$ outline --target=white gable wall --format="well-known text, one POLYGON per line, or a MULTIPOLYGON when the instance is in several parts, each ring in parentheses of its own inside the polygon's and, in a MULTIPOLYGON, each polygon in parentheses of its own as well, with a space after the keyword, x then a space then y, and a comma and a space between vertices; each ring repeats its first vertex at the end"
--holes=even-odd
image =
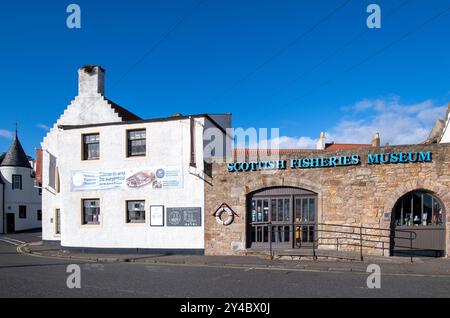
POLYGON ((441 139, 440 143, 450 143, 450 126, 449 128, 450 120, 450 116, 447 120, 446 126, 445 126, 442 138, 441 139))
MULTIPOLYGON (((178 249, 204 249, 204 227, 205 217, 212 211, 204 211, 204 182, 202 178, 203 166, 203 135, 204 119, 199 117, 196 121, 196 154, 197 168, 190 167, 190 119, 126 125, 116 125, 59 131, 56 144, 59 151, 58 163, 61 179, 61 193, 55 195, 47 191, 44 197, 44 205, 45 215, 43 224, 44 230, 43 234, 44 240, 61 240, 61 245, 67 247, 115 248, 178 249), (154 189, 147 187, 140 189, 124 189, 84 192, 71 192, 71 171, 93 171, 113 169, 131 169, 151 167, 166 167, 168 166, 178 166, 182 169, 183 187, 179 189, 154 189), (202 226, 196 227, 156 227, 149 227, 149 205, 163 205, 166 209, 172 207, 200 207, 202 211, 202 226), (145 128, 147 132, 147 153, 146 157, 126 158, 126 130, 145 128), (90 161, 81 161, 81 136, 88 133, 100 133, 100 160, 90 161), (101 225, 82 225, 82 212, 81 205, 83 199, 100 199, 101 211, 101 225), (126 224, 126 200, 145 200, 146 220, 144 224, 126 224), (55 208, 61 208, 61 237, 54 234, 55 225, 48 221, 54 217, 55 208)), ((45 161, 44 168, 49 165, 45 161)))

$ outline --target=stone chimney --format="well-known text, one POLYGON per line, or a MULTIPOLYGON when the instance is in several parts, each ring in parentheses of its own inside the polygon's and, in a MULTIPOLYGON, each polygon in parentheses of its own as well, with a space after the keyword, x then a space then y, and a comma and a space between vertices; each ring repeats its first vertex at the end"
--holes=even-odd
POLYGON ((372 147, 380 147, 381 143, 380 135, 379 133, 375 133, 372 140, 372 147))
POLYGON ((104 95, 104 82, 105 70, 99 66, 93 65, 88 65, 81 67, 78 71, 79 77, 79 81, 78 85, 79 89, 79 96, 94 96, 98 94, 104 95))
POLYGON ((324 150, 326 146, 326 136, 325 132, 321 132, 320 135, 320 137, 316 144, 316 149, 320 150, 324 150))

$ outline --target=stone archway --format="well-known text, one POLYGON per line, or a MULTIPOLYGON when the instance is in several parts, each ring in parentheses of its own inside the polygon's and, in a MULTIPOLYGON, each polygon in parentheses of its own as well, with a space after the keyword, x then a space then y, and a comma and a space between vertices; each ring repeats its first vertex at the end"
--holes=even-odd
POLYGON ((323 193, 322 186, 319 184, 306 179, 295 178, 291 177, 287 177, 273 178, 273 175, 267 175, 269 176, 264 176, 253 182, 245 186, 245 196, 240 196, 240 204, 247 206, 247 199, 249 195, 263 189, 267 188, 284 187, 288 187, 302 189, 313 192, 317 194, 317 200, 318 204, 317 209, 317 218, 320 223, 323 219, 323 193))
MULTIPOLYGON (((412 191, 420 189, 428 191, 438 196, 444 205, 444 207, 448 212, 450 205, 450 193, 448 190, 448 188, 437 182, 432 181, 428 180, 409 180, 409 181, 400 186, 393 191, 390 196, 386 199, 385 203, 384 208, 385 213, 390 213, 394 207, 398 199, 404 195, 412 191)), ((448 217, 446 222, 449 222, 448 217)))
POLYGON ((281 178, 279 179, 262 177, 261 179, 251 183, 245 187, 245 205, 246 209, 245 218, 245 227, 246 247, 259 247, 264 246, 270 241, 279 247, 305 247, 312 243, 316 234, 315 230, 322 215, 322 191, 320 186, 308 180, 302 180, 295 178, 281 178), (279 218, 271 219, 278 214, 280 202, 284 200, 284 205, 288 205, 287 215, 289 215, 288 219, 279 220, 279 218), (309 211, 313 211, 314 216, 303 220, 302 217, 298 218, 298 214, 303 216, 303 210, 309 211), (260 204, 261 206, 261 214, 265 215, 265 211, 269 215, 267 218, 261 217, 257 211, 260 204), (256 224, 261 222, 269 222, 275 226, 269 228, 268 224, 256 224), (261 234, 262 240, 258 239, 258 230, 261 230, 261 234), (301 234, 300 229, 304 229, 301 234), (269 239, 264 239, 268 235, 269 239), (308 206, 303 207, 304 203, 308 206))
POLYGON ((385 217, 382 222, 382 227, 388 229, 386 228, 394 229, 393 220, 393 210, 399 200, 408 194, 417 191, 426 192, 436 197, 440 202, 444 211, 445 221, 444 219, 445 233, 445 255, 447 258, 450 254, 450 248, 449 244, 450 238, 449 232, 450 218, 449 207, 450 209, 450 195, 448 188, 437 182, 429 180, 410 180, 392 191, 390 196, 386 199, 384 207, 385 215, 390 217, 385 217))

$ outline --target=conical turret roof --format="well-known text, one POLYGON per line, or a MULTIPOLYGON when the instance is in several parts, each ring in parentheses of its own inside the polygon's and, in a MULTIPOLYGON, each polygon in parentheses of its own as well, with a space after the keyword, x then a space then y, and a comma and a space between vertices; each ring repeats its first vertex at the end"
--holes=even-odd
POLYGON ((6 154, 0 166, 21 167, 28 168, 32 169, 32 168, 29 161, 27 156, 17 136, 17 134, 10 148, 6 154))

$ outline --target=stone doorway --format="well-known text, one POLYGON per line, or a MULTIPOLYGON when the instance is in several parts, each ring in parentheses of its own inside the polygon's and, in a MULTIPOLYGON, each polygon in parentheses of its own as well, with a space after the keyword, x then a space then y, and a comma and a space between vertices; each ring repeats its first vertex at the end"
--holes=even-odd
POLYGON ((316 237, 317 211, 317 194, 313 192, 299 188, 287 187, 276 187, 263 189, 252 193, 248 196, 247 221, 247 248, 269 248, 270 244, 274 248, 294 248, 311 247, 316 237))
POLYGON ((444 206, 442 202, 436 195, 429 191, 423 190, 414 190, 402 196, 396 203, 392 211, 390 253, 391 256, 422 256, 441 257, 445 256, 445 248, 446 218, 444 206))

